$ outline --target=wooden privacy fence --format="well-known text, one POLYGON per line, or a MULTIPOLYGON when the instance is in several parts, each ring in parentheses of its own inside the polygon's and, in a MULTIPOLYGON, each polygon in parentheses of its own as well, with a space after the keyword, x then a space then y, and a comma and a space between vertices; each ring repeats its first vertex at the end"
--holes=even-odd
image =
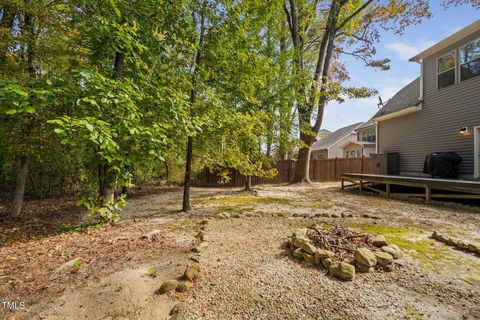
MULTIPOLYGON (((350 158, 337 158, 317 160, 311 160, 310 165, 310 177, 311 181, 318 182, 341 181, 341 174, 346 173, 375 174, 387 174, 387 155, 379 154, 372 157, 350 158)), ((270 179, 258 177, 252 177, 252 185, 265 184, 272 184, 287 183, 292 181, 295 170, 296 161, 292 160, 281 160, 274 166, 278 172, 276 177, 270 179)), ((216 173, 209 171, 206 167, 200 185, 207 187, 237 187, 244 186, 246 182, 246 177, 242 175, 236 170, 229 170, 230 181, 225 184, 218 184, 219 177, 216 173)))

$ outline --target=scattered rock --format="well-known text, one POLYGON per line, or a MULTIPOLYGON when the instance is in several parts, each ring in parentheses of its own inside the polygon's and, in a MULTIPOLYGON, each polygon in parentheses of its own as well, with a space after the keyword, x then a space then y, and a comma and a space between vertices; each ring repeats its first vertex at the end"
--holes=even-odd
POLYGON ((178 281, 178 283, 176 289, 177 292, 184 292, 188 291, 188 289, 192 286, 191 282, 183 281, 178 281))
POLYGON ((387 246, 383 246, 381 249, 381 250, 390 254, 391 256, 392 254, 393 259, 400 259, 403 257, 403 253, 400 250, 396 245, 389 245, 387 246))
POLYGON ((435 229, 431 237, 432 238, 438 241, 460 249, 474 253, 480 254, 480 247, 477 246, 473 244, 469 244, 464 242, 460 240, 456 240, 452 238, 448 238, 439 234, 435 229))
POLYGON ((391 264, 383 266, 383 270, 387 271, 388 272, 394 271, 393 270, 393 264, 391 264))
POLYGON ((306 237, 307 233, 307 229, 305 228, 298 228, 300 229, 296 229, 292 234, 292 237, 296 238, 301 237, 306 237))
POLYGON ((194 281, 201 278, 202 276, 200 265, 196 264, 194 264, 187 267, 184 273, 184 277, 190 281, 194 281))
POLYGON ((159 289, 157 290, 157 294, 164 294, 176 289, 178 282, 177 280, 168 280, 164 282, 163 282, 159 289))
POLYGON ((202 242, 192 249, 192 252, 196 253, 200 253, 207 249, 208 245, 208 243, 206 242, 202 242))
POLYGON ((197 236, 198 237, 200 241, 204 241, 206 236, 206 232, 204 231, 200 231, 197 236))
POLYGON ((340 216, 338 214, 334 213, 329 216, 332 218, 339 218, 340 216))
POLYGON ((300 248, 302 248, 302 250, 311 255, 315 255, 316 251, 317 250, 315 246, 308 242, 305 242, 301 244, 300 248))
POLYGON ((366 248, 360 248, 354 251, 354 261, 356 265, 359 264, 367 268, 373 267, 377 264, 377 260, 374 253, 368 249, 366 248))
POLYGON ((370 273, 374 272, 374 267, 369 267, 364 265, 357 262, 354 262, 355 266, 360 272, 365 273, 370 273))
POLYGON ((330 274, 331 274, 335 277, 340 279, 344 281, 347 281, 352 280, 355 275, 355 268, 353 265, 343 262, 334 262, 330 265, 329 270, 330 274))
POLYGON ((303 236, 292 237, 292 243, 295 247, 300 248, 302 247, 302 245, 309 242, 309 239, 303 236))
POLYGON ((387 252, 383 252, 376 252, 374 253, 377 260, 377 262, 380 266, 384 266, 389 265, 393 263, 393 256, 387 252))
POLYGON ((326 258, 326 259, 321 260, 321 262, 325 269, 326 267, 327 271, 331 265, 333 262, 334 261, 330 258, 326 258))
POLYGON ((182 320, 185 318, 184 315, 186 313, 187 307, 186 303, 182 302, 178 303, 171 309, 171 310, 169 314, 171 316, 171 320, 182 320))
POLYGON ((317 259, 321 259, 330 258, 334 256, 334 253, 330 251, 322 249, 316 249, 315 256, 317 259))
POLYGON ((231 216, 234 218, 240 218, 243 216, 241 214, 237 213, 236 213, 231 216))
POLYGON ((365 218, 375 219, 377 220, 381 219, 381 218, 377 216, 373 216, 368 214, 363 214, 362 217, 365 218))
POLYGON ((304 252, 303 255, 304 260, 308 263, 315 264, 315 256, 304 252))
POLYGON ((384 236, 382 235, 379 235, 372 237, 372 244, 375 246, 380 248, 384 246, 387 246, 388 244, 384 236))
POLYGON ((296 258, 302 259, 303 257, 303 250, 300 248, 295 249, 292 253, 293 257, 296 258))

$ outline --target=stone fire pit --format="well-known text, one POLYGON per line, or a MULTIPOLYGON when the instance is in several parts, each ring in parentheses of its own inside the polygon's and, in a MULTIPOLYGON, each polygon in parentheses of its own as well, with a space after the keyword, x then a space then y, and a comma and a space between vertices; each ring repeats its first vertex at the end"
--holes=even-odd
POLYGON ((402 258, 402 253, 398 247, 394 245, 389 245, 382 235, 372 236, 366 233, 359 233, 350 228, 338 226, 326 229, 316 226, 296 230, 288 238, 288 251, 294 258, 302 260, 309 264, 325 268, 333 276, 346 281, 353 279, 356 272, 373 272, 392 271, 393 267, 393 260, 402 258))

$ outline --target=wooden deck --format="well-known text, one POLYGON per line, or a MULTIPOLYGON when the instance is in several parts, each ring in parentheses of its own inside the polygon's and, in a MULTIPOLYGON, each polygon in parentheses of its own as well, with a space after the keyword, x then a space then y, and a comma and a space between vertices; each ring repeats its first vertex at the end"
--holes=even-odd
POLYGON ((428 204, 432 198, 446 198, 469 199, 480 199, 480 182, 465 180, 442 179, 386 175, 366 174, 344 173, 341 176, 342 191, 345 187, 354 186, 359 186, 361 190, 366 189, 374 191, 389 197, 392 195, 397 195, 417 197, 424 197, 428 204), (391 185, 406 186, 411 187, 424 188, 425 193, 395 193, 391 192, 391 185), (381 184, 385 185, 385 190, 381 190, 372 186, 374 184, 381 184), (449 191, 457 193, 432 193, 432 190, 439 191, 449 191), (346 181, 352 183, 349 185, 344 184, 346 181))

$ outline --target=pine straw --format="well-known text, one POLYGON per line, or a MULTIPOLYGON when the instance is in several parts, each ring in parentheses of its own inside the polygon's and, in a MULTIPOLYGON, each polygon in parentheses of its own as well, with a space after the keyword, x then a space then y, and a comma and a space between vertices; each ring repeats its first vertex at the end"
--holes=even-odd
POLYGON ((308 228, 307 232, 307 236, 316 247, 322 249, 330 251, 334 253, 334 259, 336 260, 349 262, 353 260, 354 251, 359 248, 367 248, 373 251, 377 249, 372 243, 372 239, 369 234, 357 232, 350 228, 339 226, 335 226, 328 229, 323 229, 316 225, 308 228))

